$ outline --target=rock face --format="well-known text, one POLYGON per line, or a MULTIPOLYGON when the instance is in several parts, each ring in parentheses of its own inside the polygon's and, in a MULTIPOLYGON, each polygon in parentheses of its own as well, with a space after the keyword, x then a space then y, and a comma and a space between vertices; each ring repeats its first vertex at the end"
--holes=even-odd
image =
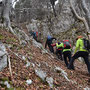
MULTIPOLYGON (((59 40, 65 39, 69 39, 71 40, 78 35, 84 34, 82 35, 86 36, 84 31, 85 31, 85 27, 83 23, 84 22, 79 21, 76 17, 71 8, 70 1, 66 0, 58 0, 58 2, 55 6, 55 10, 56 10, 57 17, 54 17, 53 11, 51 6, 50 1, 46 0, 39 1, 39 0, 36 1, 32 0, 28 0, 24 2, 25 1, 21 0, 20 1, 16 6, 16 18, 17 22, 22 22, 20 23, 27 22, 29 23, 25 26, 27 27, 29 32, 35 30, 33 31, 37 31, 41 32, 41 33, 44 38, 49 34, 53 35, 54 36, 58 37, 59 40)), ((80 9, 84 9, 80 6, 81 4, 82 3, 77 1, 79 0, 74 0, 73 3, 73 7, 74 5, 75 9, 79 15, 80 16, 85 16, 85 14, 83 10, 80 9)), ((86 4, 88 8, 90 7, 90 6, 88 2, 87 1, 87 0, 86 1, 86 4)), ((89 9, 88 10, 90 11, 89 9)))
MULTIPOLYGON (((54 33, 58 34, 57 33, 69 30, 71 27, 71 25, 73 25, 75 21, 74 17, 73 19, 73 14, 71 10, 69 1, 65 1, 65 3, 63 3, 62 9, 60 14, 57 18, 57 22, 56 20, 54 23, 55 28, 54 33)), ((57 7, 58 9, 60 8, 58 7, 57 7)))
POLYGON ((7 54, 6 49, 3 43, 0 42, 0 72, 3 68, 7 67, 7 54))
MULTIPOLYGON (((35 18, 36 16, 34 15, 33 16, 33 18, 31 15, 31 20, 29 21, 31 21, 29 25, 30 29, 29 27, 29 30, 36 30, 37 31, 41 29, 41 31, 43 34, 45 36, 50 33, 59 34, 57 33, 62 32, 70 29, 71 25, 74 24, 75 18, 74 20, 73 15, 70 8, 70 4, 69 1, 65 0, 65 1, 62 6, 62 9, 60 10, 59 11, 60 7, 59 7, 61 3, 60 4, 60 0, 59 2, 55 7, 57 15, 57 18, 53 17, 53 13, 51 9, 45 8, 46 6, 47 8, 46 4, 47 3, 45 2, 41 4, 37 2, 38 6, 39 9, 40 5, 43 5, 41 13, 43 10, 45 15, 43 15, 44 18, 42 20, 36 19, 35 18), (61 13, 58 13, 59 12, 61 13)), ((38 9, 35 7, 35 2, 34 4, 31 0, 32 5, 34 5, 34 7, 32 8, 28 8, 32 10, 29 10, 33 13, 32 14, 35 14, 37 15, 37 17, 38 19, 39 14, 38 16, 35 11, 33 12, 32 12, 34 9, 38 9)), ((50 3, 51 2, 47 1, 48 4, 50 5, 50 3)), ((16 17, 19 17, 17 15, 19 14, 17 14, 16 17)), ((40 17, 42 17, 41 15, 40 13, 40 17)), ((23 11, 22 11, 23 13, 25 12, 23 11)), ((38 13, 40 12, 39 10, 38 13)), ((22 16, 21 19, 23 18, 22 16)), ((26 5, 25 7, 27 7, 26 5)))

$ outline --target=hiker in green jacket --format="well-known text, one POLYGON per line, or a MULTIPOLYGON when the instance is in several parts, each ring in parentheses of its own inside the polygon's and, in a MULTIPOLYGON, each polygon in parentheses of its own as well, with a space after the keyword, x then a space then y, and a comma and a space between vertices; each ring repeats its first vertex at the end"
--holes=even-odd
POLYGON ((56 54, 58 58, 59 59, 63 61, 62 52, 63 48, 64 47, 59 45, 62 43, 59 42, 57 43, 51 44, 53 47, 56 46, 56 54))
POLYGON ((84 47, 83 36, 78 36, 77 39, 78 39, 76 43, 76 46, 73 57, 72 58, 68 67, 68 69, 73 69, 74 71, 74 65, 73 64, 75 59, 80 58, 78 57, 83 57, 88 69, 89 75, 90 73, 90 64, 88 58, 89 53, 88 52, 85 48, 82 47, 84 47), (79 50, 77 53, 78 48, 79 50))
POLYGON ((63 47, 63 55, 66 66, 68 67, 68 65, 71 60, 71 45, 69 41, 70 40, 64 40, 63 43, 60 44, 60 47, 63 47), (67 57, 69 59, 69 63, 67 59, 67 57))

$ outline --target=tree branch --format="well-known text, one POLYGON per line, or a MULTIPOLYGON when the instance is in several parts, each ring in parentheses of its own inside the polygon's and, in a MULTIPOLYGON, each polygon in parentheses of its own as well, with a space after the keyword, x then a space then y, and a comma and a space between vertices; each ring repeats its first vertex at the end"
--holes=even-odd
POLYGON ((8 57, 9 69, 11 77, 12 79, 12 71, 11 67, 10 56, 8 54, 8 57))
POLYGON ((82 7, 85 13, 85 15, 90 29, 90 13, 87 7, 85 0, 81 0, 82 7))
POLYGON ((76 11, 73 5, 72 4, 72 0, 70 0, 70 4, 73 11, 77 18, 83 22, 86 28, 86 31, 85 31, 88 35, 89 29, 89 27, 87 22, 85 18, 86 17, 80 17, 76 11))

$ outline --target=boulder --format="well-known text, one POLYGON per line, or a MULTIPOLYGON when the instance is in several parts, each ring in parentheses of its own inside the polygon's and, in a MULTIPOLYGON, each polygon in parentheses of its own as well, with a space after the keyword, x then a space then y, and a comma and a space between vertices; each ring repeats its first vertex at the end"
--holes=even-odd
POLYGON ((42 82, 43 80, 44 82, 47 75, 45 72, 38 68, 39 69, 35 69, 35 72, 38 77, 41 78, 42 82))
POLYGON ((8 60, 7 56, 7 52, 5 46, 1 41, 0 43, 0 71, 6 67, 7 67, 7 58, 8 60))

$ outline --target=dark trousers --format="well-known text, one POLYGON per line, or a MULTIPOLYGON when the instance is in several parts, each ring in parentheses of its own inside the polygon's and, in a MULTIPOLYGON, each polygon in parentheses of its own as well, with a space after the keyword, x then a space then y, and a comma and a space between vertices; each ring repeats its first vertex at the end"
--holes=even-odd
POLYGON ((60 60, 63 60, 62 55, 62 50, 60 50, 56 49, 56 54, 60 60))
POLYGON ((49 45, 48 44, 49 49, 53 54, 54 52, 53 46, 49 45))
POLYGON ((33 37, 37 42, 37 36, 33 36, 33 37))
POLYGON ((75 59, 80 58, 78 57, 83 57, 86 65, 87 65, 88 72, 90 73, 90 63, 88 59, 88 52, 82 51, 78 51, 72 58, 68 67, 69 69, 73 69, 74 67, 73 62, 74 64, 75 59))
POLYGON ((67 67, 68 67, 68 65, 71 60, 71 51, 64 51, 63 54, 64 60, 67 67), (69 61, 68 63, 67 59, 68 57, 69 61))

